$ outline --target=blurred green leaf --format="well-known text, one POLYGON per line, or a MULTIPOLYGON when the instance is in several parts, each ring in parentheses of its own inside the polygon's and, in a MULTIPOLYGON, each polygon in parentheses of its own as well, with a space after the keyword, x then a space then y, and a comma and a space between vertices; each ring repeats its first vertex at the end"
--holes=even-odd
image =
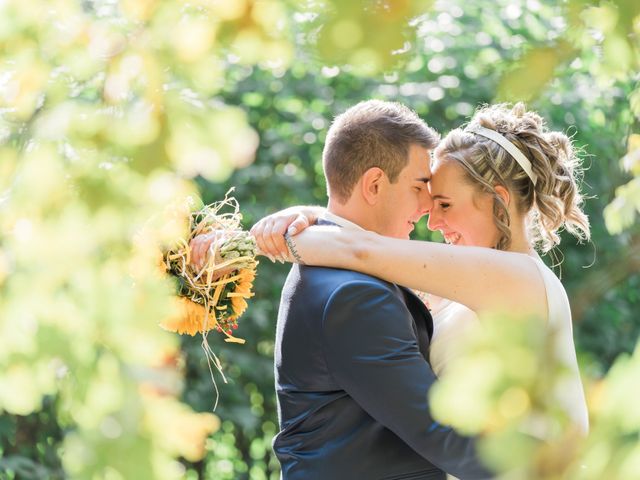
POLYGON ((502 79, 498 87, 497 99, 501 101, 529 101, 537 97, 545 87, 554 77, 558 66, 576 53, 566 41, 556 45, 548 47, 538 47, 527 53, 518 62, 514 70, 506 73, 502 79))
POLYGON ((618 234, 634 224, 636 216, 640 210, 640 176, 621 186, 616 189, 616 198, 604 209, 604 216, 607 228, 612 234, 618 234))

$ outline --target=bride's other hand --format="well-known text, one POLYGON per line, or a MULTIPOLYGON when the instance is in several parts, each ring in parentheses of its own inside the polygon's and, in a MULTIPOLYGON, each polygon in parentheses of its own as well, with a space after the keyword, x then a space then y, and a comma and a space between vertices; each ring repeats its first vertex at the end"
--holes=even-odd
POLYGON ((204 266, 207 260, 207 257, 211 250, 211 246, 217 242, 222 242, 229 237, 229 232, 213 231, 208 233, 198 235, 191 240, 189 244, 190 250, 190 264, 194 266, 197 270, 201 270, 204 266))
POLYGON ((288 232, 290 236, 299 233, 305 229, 310 225, 314 224, 323 213, 324 209, 320 207, 294 206, 267 216, 258 221, 251 229, 250 233, 255 237, 258 248, 258 253, 269 257, 272 261, 276 259, 280 261, 289 257, 289 251, 283 235, 288 232))

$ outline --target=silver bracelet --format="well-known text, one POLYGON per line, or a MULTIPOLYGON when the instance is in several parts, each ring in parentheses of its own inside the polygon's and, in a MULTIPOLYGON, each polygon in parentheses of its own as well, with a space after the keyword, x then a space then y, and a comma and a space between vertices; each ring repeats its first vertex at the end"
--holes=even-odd
POLYGON ((299 253, 296 248, 293 238, 287 233, 284 234, 284 238, 290 252, 293 257, 297 263, 301 265, 305 265, 299 253))

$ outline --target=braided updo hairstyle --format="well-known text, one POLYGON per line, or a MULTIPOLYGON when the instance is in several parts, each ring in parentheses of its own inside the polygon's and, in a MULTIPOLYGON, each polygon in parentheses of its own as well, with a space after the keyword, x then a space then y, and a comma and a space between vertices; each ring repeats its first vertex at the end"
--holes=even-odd
POLYGON ((527 216, 527 224, 531 241, 543 252, 547 252, 560 242, 558 231, 563 228, 581 240, 590 238, 589 220, 581 208, 583 198, 576 181, 581 173, 580 163, 570 139, 564 133, 548 130, 542 117, 531 111, 527 111, 524 103, 518 103, 511 108, 505 104, 486 106, 477 111, 469 125, 478 125, 498 132, 516 146, 531 162, 533 171, 538 178, 535 186, 522 168, 506 150, 491 139, 460 129, 453 130, 443 140, 433 154, 438 161, 454 161, 463 167, 466 179, 478 189, 493 196, 493 215, 495 224, 499 232, 499 238, 496 249, 507 250, 511 243, 510 218, 505 202, 495 189, 498 184, 508 189, 519 213, 527 216))

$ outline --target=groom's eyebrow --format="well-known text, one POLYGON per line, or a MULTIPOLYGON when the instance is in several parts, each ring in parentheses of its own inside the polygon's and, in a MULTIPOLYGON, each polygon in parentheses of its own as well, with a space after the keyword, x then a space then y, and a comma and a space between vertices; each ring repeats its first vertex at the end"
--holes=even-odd
POLYGON ((429 177, 417 177, 419 178, 415 178, 415 181, 421 182, 426 184, 427 183, 432 179, 429 177))

